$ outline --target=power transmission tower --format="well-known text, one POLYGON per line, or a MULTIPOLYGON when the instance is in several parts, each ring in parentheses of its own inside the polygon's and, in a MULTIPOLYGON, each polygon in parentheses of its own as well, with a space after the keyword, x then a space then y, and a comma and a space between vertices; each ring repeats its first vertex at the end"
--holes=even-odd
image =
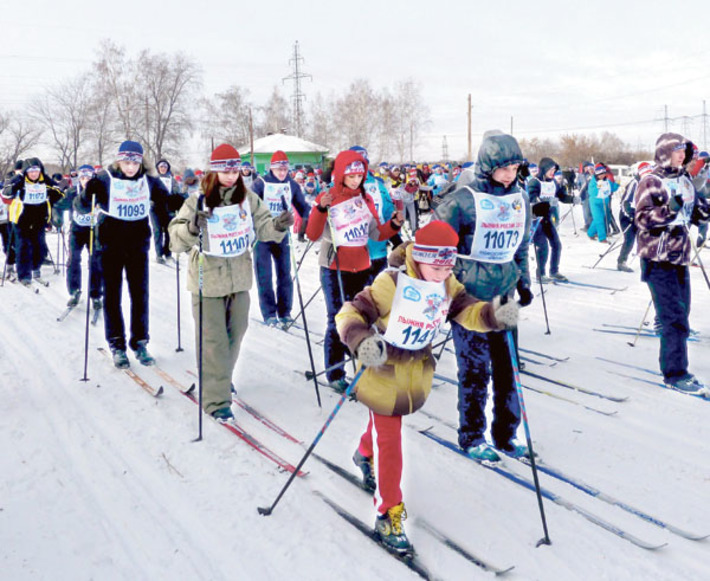
POLYGON ((449 160, 448 153, 448 148, 447 137, 443 135, 442 150, 442 161, 446 162, 449 160))
POLYGON ((297 137, 302 137, 303 111, 302 101, 305 100, 305 95, 301 89, 301 79, 308 78, 312 79, 312 75, 301 73, 301 62, 305 60, 300 56, 299 44, 296 40, 294 47, 293 58, 288 61, 293 67, 293 72, 289 77, 285 77, 282 81, 285 82, 289 80, 293 80, 293 92, 291 97, 293 106, 293 118, 297 137))

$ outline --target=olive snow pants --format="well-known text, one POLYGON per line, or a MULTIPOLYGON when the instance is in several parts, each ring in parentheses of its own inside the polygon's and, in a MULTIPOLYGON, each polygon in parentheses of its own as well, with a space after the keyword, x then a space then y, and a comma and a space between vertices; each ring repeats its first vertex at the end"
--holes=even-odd
MULTIPOLYGON (((230 406, 232 398, 231 393, 232 376, 238 358, 240 347, 248 325, 250 298, 247 290, 222 297, 202 297, 202 350, 203 410, 210 414, 219 409, 230 406)), ((200 347, 199 343, 200 331, 199 317, 200 301, 198 292, 192 294, 192 307, 195 324, 195 339, 198 370, 199 370, 200 347)))

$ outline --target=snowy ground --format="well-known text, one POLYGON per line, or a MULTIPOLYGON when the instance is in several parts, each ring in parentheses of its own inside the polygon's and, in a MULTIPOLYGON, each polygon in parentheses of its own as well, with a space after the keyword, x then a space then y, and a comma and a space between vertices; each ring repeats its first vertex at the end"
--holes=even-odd
MULTIPOLYGON (((96 351, 105 344, 102 325, 90 329, 89 382, 83 382, 84 312, 78 310, 62 323, 55 322, 67 299, 63 277, 44 268, 53 285, 36 296, 14 283, 0 289, 0 373, 4 408, 0 416, 0 577, 10 580, 261 579, 408 579, 416 576, 342 520, 313 491, 321 491, 369 523, 375 515, 369 498, 315 461, 307 462, 308 477, 295 481, 270 518, 257 515, 257 506, 270 505, 288 476, 225 430, 205 418, 203 442, 197 443, 197 408, 168 385, 158 400, 148 395, 96 351)), ((633 349, 626 344, 632 337, 594 332, 605 323, 638 326, 650 296, 637 273, 587 269, 607 247, 574 234, 570 218, 560 226, 564 246, 561 271, 572 279, 623 288, 620 292, 550 285, 546 296, 552 334, 546 335, 541 297, 521 313, 520 346, 570 359, 550 367, 541 356, 526 369, 629 400, 617 404, 523 376, 523 384, 548 393, 524 392, 535 448, 544 461, 662 520, 698 533, 710 533, 710 469, 706 460, 710 433, 710 403, 610 373, 615 370, 649 380, 650 376, 597 360, 601 357, 657 369, 658 339, 641 337, 633 349), (607 417, 588 408, 618 413, 607 417)), ((552 546, 534 547, 543 533, 535 495, 416 433, 432 425, 438 434, 455 439, 455 430, 421 413, 406 418, 404 495, 410 517, 405 526, 422 559, 436 577, 448 580, 491 578, 441 544, 416 524, 421 516, 445 530, 471 552, 500 566, 516 565, 508 579, 671 580, 707 579, 709 541, 691 542, 542 474, 541 485, 646 541, 668 545, 654 552, 642 549, 560 506, 544 501, 552 546)), ((234 378, 241 397, 309 445, 338 399, 333 392, 322 391, 323 409, 317 409, 313 385, 302 378, 309 361, 303 338, 251 322, 234 378)), ((182 292, 182 352, 177 352, 175 270, 152 262, 151 267, 151 349, 162 367, 184 383, 196 360, 188 293, 182 292)), ((366 420, 365 408, 347 402, 316 450, 346 468, 366 420)), ((703 337, 690 345, 691 371, 709 382, 710 292, 700 270, 694 267, 691 324, 703 337)), ((249 431, 295 464, 305 449, 283 439, 237 409, 237 418, 249 431)), ((455 387, 445 383, 437 386, 424 409, 451 424, 457 420, 455 387)), ((301 277, 306 299, 319 285, 314 251, 306 256, 301 277)), ((314 332, 323 330, 325 309, 320 295, 306 312, 314 332)), ((454 356, 448 352, 442 357, 438 373, 455 378, 454 356)), ((163 383, 151 370, 139 368, 141 375, 156 385, 163 383)), ((513 471, 530 478, 530 469, 512 462, 513 471)), ((600 266, 615 267, 616 250, 600 266)), ((315 345, 316 363, 322 369, 322 348, 315 345)), ((255 291, 251 314, 259 319, 255 291)), ((54 253, 57 235, 49 235, 48 243, 54 253)))

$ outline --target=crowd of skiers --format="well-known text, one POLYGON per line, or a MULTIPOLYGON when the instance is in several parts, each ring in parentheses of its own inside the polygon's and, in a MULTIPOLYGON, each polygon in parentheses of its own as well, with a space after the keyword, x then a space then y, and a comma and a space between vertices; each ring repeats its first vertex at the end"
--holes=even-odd
POLYGON ((284 151, 275 152, 263 177, 230 145, 222 144, 212 152, 207 173, 187 169, 177 177, 166 159, 149 171, 139 142, 123 141, 110 167, 82 166, 68 176, 48 176, 39 158, 25 159, 5 180, 0 207, 0 231, 6 258, 3 276, 28 286, 41 279, 41 266, 49 255, 44 233, 53 224, 61 229, 65 213, 71 220, 67 280, 70 307, 79 303, 82 286, 81 254, 86 247, 90 260, 88 292, 96 310, 103 308, 105 337, 117 368, 129 367, 128 347, 143 366, 156 363, 149 351, 149 259, 151 239, 158 263, 170 261, 174 253, 188 253, 187 289, 191 294, 205 412, 222 421, 230 421, 234 371, 247 326, 253 277, 264 325, 288 329, 293 322, 294 238, 309 245, 299 247, 303 255, 317 243, 320 285, 327 305, 323 363, 330 388, 341 394, 352 390, 370 412, 353 459, 376 498, 376 535, 392 549, 403 553, 412 550, 401 523, 406 516, 400 484, 402 470, 401 417, 420 409, 430 392, 435 364, 431 345, 443 324, 449 321, 458 367, 459 445, 472 459, 497 462, 501 455, 528 456, 532 453, 516 436, 521 419, 513 361, 518 311, 532 302, 531 283, 568 280, 560 271, 562 247, 557 227, 575 204, 582 204, 586 235, 603 243, 615 231, 623 236, 617 269, 628 272, 627 258, 636 241, 643 279, 650 289, 659 327, 661 371, 668 386, 693 393, 705 388, 688 370, 687 344, 692 247, 704 245, 710 213, 708 200, 708 156, 680 135, 669 133, 659 136, 653 163, 641 163, 622 193, 618 227, 611 212, 610 199, 619 187, 606 164, 585 162, 578 176, 547 157, 529 164, 514 137, 494 130, 484 135, 475 164, 400 165, 379 164, 373 172, 366 149, 357 145, 338 154, 329 168, 293 167, 284 151), (130 326, 127 332, 121 307, 124 277, 130 294, 130 326), (351 356, 362 370, 355 385, 347 378, 346 365, 351 356), (493 420, 488 437, 485 411, 490 381, 493 395, 493 420), (535 254, 535 279, 529 272, 529 242, 535 254), (689 235, 692 225, 699 227, 696 240, 689 235), (561 218, 561 204, 572 205, 561 218))

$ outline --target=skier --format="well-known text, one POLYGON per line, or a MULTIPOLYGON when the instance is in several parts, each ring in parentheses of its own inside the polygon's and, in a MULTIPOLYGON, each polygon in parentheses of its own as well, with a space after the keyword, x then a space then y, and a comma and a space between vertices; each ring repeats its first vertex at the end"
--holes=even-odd
POLYGON ((249 292, 253 281, 249 248, 256 238, 265 241, 279 241, 293 222, 293 216, 290 209, 284 209, 274 218, 268 205, 246 187, 240 172, 240 157, 235 147, 223 143, 212 152, 210 168, 201 185, 202 195, 190 196, 170 224, 171 248, 174 252, 190 252, 187 288, 191 292, 198 361, 202 357, 203 381, 203 410, 217 419, 229 419, 233 417, 231 409, 231 383, 241 344, 247 328, 250 301, 249 292), (203 348, 200 354, 199 343, 200 329, 203 335, 203 348), (200 305, 203 319, 201 329, 199 325, 200 305))
MULTIPOLYGON (((94 176, 94 168, 90 165, 82 165, 78 171, 78 183, 67 191, 67 199, 72 203, 72 221, 69 240, 69 263, 67 271, 67 287, 70 297, 67 307, 76 307, 81 296, 82 281, 81 254, 84 247, 89 248, 93 218, 90 205, 88 208, 81 203, 81 195, 87 184, 94 176)), ((89 257, 90 263, 91 278, 89 282, 89 295, 92 300, 94 310, 102 309, 102 280, 100 252, 95 239, 89 257)))
MULTIPOLYGON (((376 177, 369 168, 363 184, 366 193, 370 195, 377 210, 379 223, 386 223, 392 216, 394 212, 394 205, 383 180, 376 177)), ((381 241, 369 239, 367 244, 371 263, 369 280, 367 284, 371 283, 375 278, 387 265, 387 255, 389 242, 393 243, 396 248, 401 242, 399 235, 395 235, 391 241, 385 240, 381 241)), ((369 158, 366 148, 359 146, 354 146, 349 149, 358 153, 369 163, 369 158)))
POLYGON ((415 412, 422 406, 430 393, 435 365, 431 344, 440 326, 448 318, 465 329, 483 333, 513 326, 517 323, 518 304, 512 301, 502 305, 499 295, 489 304, 467 294, 462 284, 452 275, 459 237, 448 223, 433 221, 417 231, 414 243, 408 242, 398 247, 389 258, 392 269, 379 274, 375 281, 343 306, 336 318, 339 336, 366 369, 355 387, 356 399, 369 408, 369 420, 352 459, 362 472, 364 485, 375 492, 376 511, 375 534, 385 546, 402 554, 413 550, 401 524, 406 516, 400 484, 403 464, 401 440, 402 416, 415 412), (414 292, 420 299, 411 299, 414 292))
POLYGON ((688 371, 687 341, 690 329, 689 318, 691 299, 689 264, 691 257, 690 225, 706 223, 710 220, 710 202, 698 195, 684 167, 692 160, 693 144, 677 133, 664 133, 656 140, 654 171, 642 178, 635 195, 638 254, 641 260, 641 280, 648 284, 657 316, 661 324, 660 351, 659 361, 665 384, 680 391, 696 393, 706 389, 702 382, 688 371))
POLYGON ((634 223, 635 205, 635 195, 640 179, 653 171, 652 165, 644 161, 638 165, 636 172, 625 188, 621 198, 619 214, 619 222, 622 229, 624 240, 622 244, 617 263, 617 270, 625 272, 634 272, 626 263, 630 252, 633 247, 636 238, 637 230, 634 223))
POLYGON ((143 156, 143 148, 139 143, 128 140, 120 144, 115 162, 106 171, 102 171, 89 181, 79 197, 82 211, 90 213, 93 196, 100 215, 98 222, 98 243, 101 250, 101 263, 104 280, 104 319, 105 337, 113 356, 114 365, 118 368, 126 368, 130 366, 126 351, 126 336, 122 305, 124 271, 131 300, 130 339, 128 345, 142 365, 153 365, 155 360, 147 349, 149 338, 149 266, 148 262, 151 233, 149 219, 151 203, 162 228, 167 222, 167 204, 168 192, 158 178, 148 175, 143 156))
MULTIPOLYGON (((489 301, 498 295, 511 298, 516 288, 520 297, 520 306, 528 306, 532 300, 528 262, 528 243, 531 222, 529 201, 526 193, 517 184, 517 171, 524 160, 516 138, 493 130, 485 134, 478 153, 476 179, 446 197, 435 213, 438 218, 447 222, 459 233, 458 257, 454 273, 470 295, 489 301)), ((528 455, 528 448, 515 438, 521 417, 512 364, 504 333, 494 331, 485 334, 468 330, 453 320, 451 326, 458 367, 459 446, 471 457, 478 460, 498 461, 501 457, 485 440, 486 420, 485 411, 489 379, 493 378, 493 421, 491 431, 493 444, 499 451, 517 457, 528 455)))
POLYGON ((590 239, 597 239, 603 243, 609 244, 607 237, 608 230, 607 217, 607 209, 613 192, 617 190, 619 186, 616 182, 609 180, 609 169, 602 163, 597 163, 594 168, 594 177, 589 180, 587 189, 591 213, 593 217, 591 225, 587 230, 587 234, 590 239))
MULTIPOLYGON (((291 312, 293 301, 293 284, 291 276, 291 249, 289 237, 285 236, 277 242, 269 241, 257 241, 254 250, 255 259, 254 265, 257 281, 258 296, 261 313, 266 326, 280 326, 286 330, 293 322, 291 312), (272 262, 276 273, 276 293, 274 293, 274 283, 272 277, 272 262)), ((290 212, 292 204, 300 216, 307 220, 310 209, 297 182, 289 177, 289 159, 283 151, 277 151, 272 155, 269 173, 252 184, 252 190, 265 202, 273 217, 280 215, 287 208, 290 212)))
POLYGON ((589 181, 592 180, 594 175, 594 164, 586 160, 582 165, 582 169, 579 174, 577 180, 577 184, 579 193, 579 197, 582 202, 583 211, 584 225, 581 229, 586 232, 591 225, 593 220, 588 192, 589 181))
POLYGON ((12 199, 9 211, 9 218, 14 226, 16 241, 16 257, 17 277, 23 285, 30 286, 33 279, 41 282, 41 267, 47 247, 45 239, 46 227, 50 222, 52 206, 64 197, 63 193, 57 188, 46 173, 43 165, 39 158, 34 157, 24 160, 22 173, 17 175, 12 179, 9 190, 5 189, 7 197, 12 199))
POLYGON ((553 218, 553 202, 557 200, 567 203, 574 203, 574 196, 567 194, 561 185, 553 178, 560 167, 551 158, 545 157, 540 160, 538 177, 532 177, 528 182, 527 189, 533 214, 542 218, 534 234, 533 241, 535 246, 537 262, 537 278, 543 282, 554 280, 565 282, 569 279, 559 273, 559 268, 562 246, 553 218), (545 274, 550 248, 551 254, 549 271, 550 275, 549 280, 545 274))
POLYGON ((319 261, 320 269, 320 280, 326 302, 327 322, 324 344, 325 367, 329 370, 326 375, 330 385, 336 392, 343 393, 347 387, 343 365, 346 349, 339 338, 334 318, 346 300, 350 300, 365 286, 369 278, 371 264, 367 246, 368 239, 386 240, 393 236, 402 226, 403 218, 401 212, 396 212, 387 223, 380 223, 373 199, 364 189, 363 183, 368 167, 367 161, 357 152, 347 150, 339 153, 335 160, 333 172, 333 186, 317 196, 315 208, 309 217, 306 234, 311 241, 320 241, 319 261))
MULTIPOLYGON (((156 165, 156 169, 158 173, 158 177, 169 194, 167 205, 168 209, 169 219, 171 219, 182 204, 183 198, 181 194, 179 185, 176 179, 172 175, 170 162, 162 158, 156 165)), ((152 208, 150 214, 156 257, 156 261, 161 264, 166 264, 166 261, 171 259, 169 236, 167 229, 167 223, 161 225, 155 212, 152 208)))

